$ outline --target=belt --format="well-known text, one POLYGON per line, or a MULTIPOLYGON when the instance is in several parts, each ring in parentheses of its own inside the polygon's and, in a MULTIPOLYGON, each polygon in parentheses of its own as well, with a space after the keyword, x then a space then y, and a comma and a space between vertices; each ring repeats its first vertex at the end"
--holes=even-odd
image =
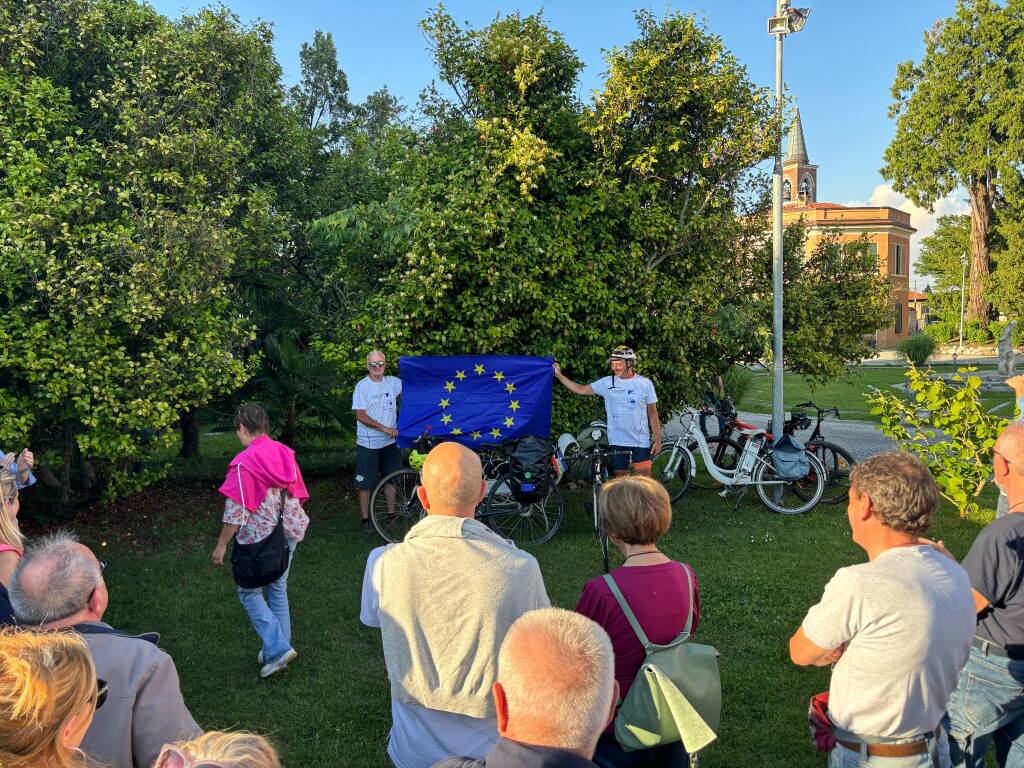
POLYGON ((972 641, 972 646, 986 655, 992 656, 996 656, 1013 660, 1020 660, 1024 659, 1024 653, 1012 652, 988 640, 975 636, 972 641))
MULTIPOLYGON (((922 740, 917 742, 895 744, 881 743, 869 743, 865 745, 869 756, 886 757, 902 757, 925 753, 927 749, 927 742, 922 740)), ((837 743, 854 752, 860 752, 862 744, 854 742, 838 739, 837 743)))

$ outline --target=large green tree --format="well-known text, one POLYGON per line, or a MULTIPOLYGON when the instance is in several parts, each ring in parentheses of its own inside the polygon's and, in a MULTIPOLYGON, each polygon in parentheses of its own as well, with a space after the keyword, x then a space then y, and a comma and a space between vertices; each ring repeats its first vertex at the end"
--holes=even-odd
POLYGON ((42 449, 42 477, 65 505, 103 491, 113 493, 141 482, 131 469, 150 449, 174 439, 172 427, 179 415, 237 387, 251 375, 241 351, 252 337, 249 313, 237 301, 228 281, 237 261, 274 249, 267 243, 287 233, 278 221, 274 191, 262 183, 271 106, 284 100, 267 26, 244 26, 226 10, 205 11, 172 23, 143 5, 121 0, 71 0, 61 3, 0 5, 0 142, 4 169, 0 209, 0 326, 5 327, 5 344, 0 347, 0 440, 9 445, 26 441, 42 449))
POLYGON ((896 135, 886 151, 882 174, 919 206, 930 207, 934 201, 961 186, 967 189, 971 210, 969 319, 987 323, 991 311, 986 289, 991 267, 990 253, 993 211, 999 203, 1001 187, 1017 180, 1024 149, 1024 131, 1021 119, 1024 97, 1020 87, 1024 46, 1024 1, 1010 0, 1001 4, 991 0, 958 0, 955 14, 925 33, 926 51, 920 62, 907 61, 899 65, 892 91, 894 101, 889 114, 897 120, 896 135))

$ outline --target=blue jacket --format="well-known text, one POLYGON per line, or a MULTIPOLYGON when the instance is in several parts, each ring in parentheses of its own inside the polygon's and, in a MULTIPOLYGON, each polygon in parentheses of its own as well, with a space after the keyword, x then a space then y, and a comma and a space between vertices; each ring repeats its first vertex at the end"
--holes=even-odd
POLYGON ((436 763, 432 768, 596 768, 594 763, 573 753, 560 749, 526 744, 508 739, 501 738, 482 760, 473 758, 451 757, 436 763))

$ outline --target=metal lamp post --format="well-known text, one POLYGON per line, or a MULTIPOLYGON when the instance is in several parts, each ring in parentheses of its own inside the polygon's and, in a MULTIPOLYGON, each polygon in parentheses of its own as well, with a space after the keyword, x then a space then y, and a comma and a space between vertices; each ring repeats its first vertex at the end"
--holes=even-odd
POLYGON ((788 34, 802 31, 810 12, 809 8, 791 8, 791 0, 777 0, 776 15, 768 19, 768 33, 776 37, 775 80, 777 118, 780 126, 780 137, 776 152, 773 179, 773 366, 772 411, 773 434, 776 440, 782 436, 785 410, 783 393, 784 377, 783 338, 783 274, 784 266, 783 243, 782 159, 783 79, 783 38, 788 34))

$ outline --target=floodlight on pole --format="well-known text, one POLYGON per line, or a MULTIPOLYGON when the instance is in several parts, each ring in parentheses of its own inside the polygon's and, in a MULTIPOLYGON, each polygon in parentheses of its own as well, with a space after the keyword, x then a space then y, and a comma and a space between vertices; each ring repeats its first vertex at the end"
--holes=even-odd
POLYGON ((783 274, 784 270, 783 231, 782 125, 783 121, 783 42, 784 36, 802 30, 810 13, 810 8, 791 8, 791 0, 776 0, 776 14, 768 19, 768 32, 776 38, 775 84, 776 113, 780 134, 777 146, 773 176, 773 367, 772 412, 773 436, 777 439, 782 436, 785 412, 784 400, 783 313, 783 274))

